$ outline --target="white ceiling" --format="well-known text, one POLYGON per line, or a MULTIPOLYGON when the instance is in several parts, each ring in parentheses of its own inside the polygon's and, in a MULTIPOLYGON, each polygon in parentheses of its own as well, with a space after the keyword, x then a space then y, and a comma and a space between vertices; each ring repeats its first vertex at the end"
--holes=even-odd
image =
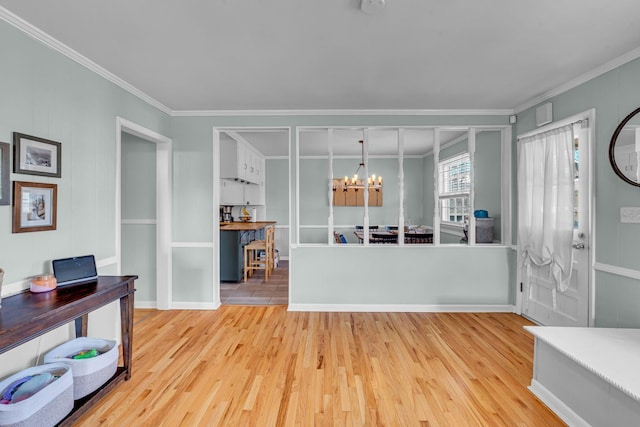
POLYGON ((376 109, 513 109, 528 101, 640 47, 638 23, 640 0, 560 0, 386 0, 386 7, 377 14, 362 13, 359 0, 102 0, 0 0, 2 7, 55 38, 174 111, 209 110, 376 109))

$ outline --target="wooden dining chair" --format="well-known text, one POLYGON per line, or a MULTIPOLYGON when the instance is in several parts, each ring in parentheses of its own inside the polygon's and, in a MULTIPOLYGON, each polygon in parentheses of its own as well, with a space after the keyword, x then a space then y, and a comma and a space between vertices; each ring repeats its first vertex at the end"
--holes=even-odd
POLYGON ((255 240, 244 246, 244 281, 246 282, 248 278, 252 276, 255 270, 264 270, 265 274, 265 282, 268 282, 271 273, 274 267, 275 246, 274 248, 275 233, 274 226, 270 226, 265 229, 265 240, 255 240))

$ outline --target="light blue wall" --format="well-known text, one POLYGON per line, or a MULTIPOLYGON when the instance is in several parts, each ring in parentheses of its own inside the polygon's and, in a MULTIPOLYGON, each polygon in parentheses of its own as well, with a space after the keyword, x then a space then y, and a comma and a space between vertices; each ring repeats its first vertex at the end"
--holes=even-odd
MULTIPOLYGON (((156 220, 156 144, 123 132, 121 142, 121 181, 122 191, 121 195, 122 205, 121 217, 123 222, 130 220, 146 220, 150 222, 156 220)), ((156 225, 152 223, 145 224, 126 224, 122 225, 121 255, 122 263, 121 270, 122 274, 134 274, 138 276, 136 283, 136 301, 155 304, 156 298, 156 225)))
POLYGON ((265 193, 266 217, 270 220, 276 221, 278 225, 288 225, 289 221, 289 168, 288 159, 266 159, 266 176, 265 193))
MULTIPOLYGON (((167 115, 64 56, 51 50, 3 21, 0 21, 0 132, 0 141, 12 143, 12 132, 19 132, 54 140, 62 144, 62 178, 45 178, 32 175, 12 174, 10 180, 53 183, 58 185, 57 230, 11 234, 12 206, 0 206, 0 266, 6 271, 3 285, 16 289, 31 276, 49 271, 50 260, 77 255, 94 254, 99 264, 98 274, 117 274, 115 238, 116 234, 115 212, 116 116, 121 117, 165 135, 171 134, 171 121, 167 115)), ((0 356, 0 376, 5 376, 35 364, 38 357, 55 346, 74 337, 72 325, 65 325, 0 356)), ((89 336, 118 340, 119 304, 113 303, 89 314, 89 336)))
POLYGON ((62 142, 62 178, 46 178, 30 175, 12 174, 11 181, 31 181, 58 184, 57 230, 15 234, 11 234, 12 206, 0 206, 0 266, 6 270, 4 281, 6 285, 49 270, 50 259, 94 253, 97 260, 112 259, 115 255, 115 146, 116 115, 166 135, 170 134, 171 123, 168 116, 73 61, 46 47, 3 21, 0 21, 0 55, 3 65, 0 69, 0 141, 12 142, 12 132, 20 132, 62 142))
POLYGON ((413 305, 466 305, 471 304, 494 305, 510 305, 512 296, 508 284, 511 273, 510 250, 503 247, 484 248, 470 247, 389 247, 378 245, 368 248, 348 246, 297 248, 292 251, 292 261, 290 265, 291 279, 296 285, 290 289, 290 303, 294 304, 413 305))
MULTIPOLYGON (((624 182, 615 175, 608 161, 608 148, 611 137, 619 122, 629 113, 640 105, 640 60, 634 60, 549 100, 553 103, 553 119, 558 120, 595 108, 596 112, 595 164, 595 260, 597 269, 598 263, 640 271, 640 224, 620 224, 620 207, 631 206, 640 206, 640 189, 624 182)), ((595 322, 598 327, 640 327, 640 280, 598 271, 595 276, 595 322)), ((535 106, 518 114, 515 135, 535 129, 535 106)))
MULTIPOLYGON (((212 162, 212 128, 217 127, 292 127, 291 156, 296 156, 296 130, 298 126, 366 126, 505 125, 509 119, 505 116, 236 116, 214 117, 174 117, 172 138, 174 142, 174 186, 173 239, 177 242, 212 242, 213 219, 218 215, 213 211, 212 162)), ((463 295, 462 288, 469 287, 468 298, 445 299, 463 304, 484 304, 489 299, 498 304, 514 303, 509 289, 513 282, 510 278, 511 261, 507 253, 487 257, 477 252, 483 261, 470 270, 481 274, 480 266, 493 272, 487 276, 498 281, 488 286, 486 295, 480 296, 475 282, 460 274, 452 275, 446 284, 459 290, 459 295, 463 295), (501 290, 495 293, 491 286, 496 286, 501 290)), ((309 288, 315 286, 316 278, 312 278, 313 271, 304 267, 314 263, 341 271, 354 268, 348 259, 342 259, 343 265, 333 265, 334 255, 325 256, 326 251, 337 248, 324 248, 319 259, 316 247, 303 246, 291 250, 292 282, 291 303, 300 303, 296 296, 319 292, 309 288)), ((326 185, 327 169, 326 161, 305 164, 301 162, 301 224, 322 225, 327 223, 327 189, 305 183, 306 176, 320 177, 326 185)), ((406 159, 407 194, 416 190, 417 198, 406 199, 406 208, 411 211, 411 222, 427 224, 432 216, 433 207, 424 202, 424 194, 432 195, 433 169, 421 159, 406 159), (424 180, 429 190, 421 189, 418 180, 424 180)), ((212 302, 212 299, 196 300, 192 298, 212 297, 213 277, 206 274, 199 274, 187 281, 174 273, 178 271, 189 272, 190 258, 178 255, 182 248, 173 250, 174 274, 174 300, 183 301, 212 302)), ((408 286, 401 273, 394 281, 394 287, 389 286, 387 275, 363 275, 356 284, 339 279, 342 287, 348 289, 353 286, 353 294, 359 294, 364 285, 376 290, 379 301, 394 301, 399 294, 409 295, 408 291, 398 291, 398 287, 408 286)), ((436 252, 422 253, 414 247, 418 254, 411 259, 419 264, 423 256, 428 256, 435 269, 431 274, 444 275, 456 256, 446 248, 435 248, 436 252)), ((385 190, 385 211, 387 203, 391 210, 374 219, 383 223, 397 221, 397 199, 385 190)), ((290 214, 292 235, 296 225, 295 211, 296 203, 296 162, 292 161, 289 173, 293 177, 290 214)), ((308 229, 301 231, 301 241, 327 242, 327 229, 308 229)), ((389 173, 384 173, 386 189, 397 185, 397 159, 389 163, 389 173)), ((385 263, 404 265, 405 254, 401 247, 385 255, 385 263)), ((206 261, 212 250, 208 248, 189 248, 190 255, 206 261)), ((341 297, 327 289, 318 301, 339 303, 341 297)), ((360 248, 365 268, 377 262, 374 258, 367 258, 367 253, 379 248, 360 248)), ((430 304, 434 294, 416 294, 414 304, 430 304)), ((372 168, 386 169, 380 159, 371 160, 372 168)), ((285 208, 277 196, 278 215, 282 215, 285 208)), ((345 173, 351 175, 355 166, 351 160, 345 173)), ((273 197, 268 188, 267 210, 273 197)), ((458 256, 477 256, 475 251, 458 256)), ((344 218, 350 224, 356 224, 354 219, 344 218)), ((271 179, 267 164, 267 180, 271 179)))

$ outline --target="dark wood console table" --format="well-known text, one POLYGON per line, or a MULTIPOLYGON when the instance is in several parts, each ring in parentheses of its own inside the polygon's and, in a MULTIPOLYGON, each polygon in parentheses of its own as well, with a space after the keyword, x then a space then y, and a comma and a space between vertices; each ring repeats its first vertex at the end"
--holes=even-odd
POLYGON ((123 366, 119 366, 114 376, 96 391, 77 401, 71 413, 59 425, 71 425, 104 395, 121 382, 130 379, 131 371, 133 323, 134 293, 134 282, 139 276, 101 276, 94 282, 66 286, 47 293, 32 293, 28 291, 2 299, 0 311, 0 354, 56 328, 75 320, 76 336, 86 336, 88 313, 119 299, 120 306, 123 366))

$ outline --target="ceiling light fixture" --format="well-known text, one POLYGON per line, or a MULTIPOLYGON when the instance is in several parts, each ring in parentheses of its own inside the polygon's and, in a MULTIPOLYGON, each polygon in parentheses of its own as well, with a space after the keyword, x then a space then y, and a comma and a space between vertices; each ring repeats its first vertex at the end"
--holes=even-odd
MULTIPOLYGON (((360 169, 365 168, 364 157, 364 141, 360 139, 359 143, 361 144, 361 161, 353 176, 350 178, 347 176, 344 177, 344 181, 343 186, 344 189, 353 188, 357 189, 364 188, 364 180, 358 178, 358 173, 360 169)), ((374 174, 367 178, 368 187, 378 190, 382 188, 382 177, 374 174)))
POLYGON ((361 10, 365 13, 371 14, 376 13, 383 9, 385 5, 385 0, 362 0, 361 3, 361 10))

